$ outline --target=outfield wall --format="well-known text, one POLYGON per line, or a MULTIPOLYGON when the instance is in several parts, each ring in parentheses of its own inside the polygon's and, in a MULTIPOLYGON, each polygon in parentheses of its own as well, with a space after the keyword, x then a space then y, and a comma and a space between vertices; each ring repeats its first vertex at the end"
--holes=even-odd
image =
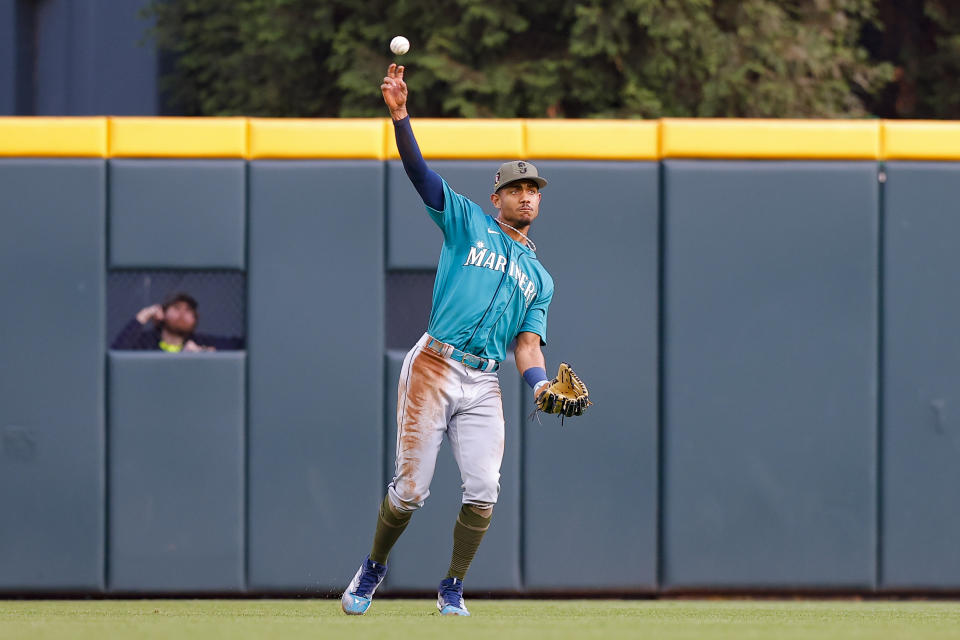
MULTIPOLYGON (((960 481, 960 317, 956 203, 960 195, 960 124, 927 122, 675 120, 657 121, 414 121, 424 154, 453 187, 484 205, 498 162, 519 157, 534 161, 549 181, 533 237, 558 287, 551 310, 547 365, 569 360, 590 385, 596 405, 580 419, 530 421, 530 392, 509 362, 501 374, 508 435, 497 519, 469 575, 472 589, 501 592, 605 591, 638 593, 754 589, 849 591, 960 590, 960 510, 955 489, 960 481)), ((394 453, 396 385, 404 350, 387 343, 387 276, 434 269, 442 240, 403 173, 388 120, 0 118, 0 287, 0 520, 0 593, 309 594, 341 590, 367 551, 394 453), (106 324, 107 273, 138 269, 230 271, 246 276, 246 351, 178 355, 109 351, 106 324)), ((460 478, 445 448, 430 498, 397 546, 385 592, 429 591, 447 565, 460 478)))

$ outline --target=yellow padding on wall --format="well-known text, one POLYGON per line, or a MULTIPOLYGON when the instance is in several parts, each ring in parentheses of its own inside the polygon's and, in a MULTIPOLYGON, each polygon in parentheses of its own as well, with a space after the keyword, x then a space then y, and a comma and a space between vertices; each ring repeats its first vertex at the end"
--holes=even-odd
MULTIPOLYGON (((515 119, 491 120, 421 119, 413 118, 411 122, 415 137, 424 157, 430 159, 518 159, 524 157, 524 131, 523 120, 515 119)), ((399 159, 393 125, 389 123, 388 130, 386 156, 391 159, 399 159)))
POLYGON ((952 121, 883 121, 883 159, 894 160, 960 160, 960 122, 952 121))
POLYGON ((176 117, 150 118, 130 117, 114 117, 109 119, 110 129, 110 143, 109 154, 114 157, 243 158, 247 156, 247 118, 198 118, 176 117))
POLYGON ((526 158, 640 160, 655 160, 659 158, 659 122, 635 120, 527 120, 525 124, 526 130, 526 158))
MULTIPOLYGON (((587 120, 475 120, 414 118, 413 126, 424 155, 431 159, 499 159, 522 158, 641 160, 667 158, 844 159, 960 160, 960 121, 799 120, 739 119, 587 120)), ((325 158, 398 159, 390 118, 348 119, 196 118, 162 117, 0 117, 0 156, 12 157, 325 158)))
POLYGON ((736 119, 668 119, 661 120, 661 154, 663 158, 732 158, 787 159, 880 159, 880 121, 736 119))
POLYGON ((105 157, 107 153, 107 117, 0 117, 0 156, 42 157, 105 157))
POLYGON ((250 122, 249 158, 253 159, 274 158, 336 158, 385 159, 384 138, 387 119, 278 119, 252 118, 250 122))

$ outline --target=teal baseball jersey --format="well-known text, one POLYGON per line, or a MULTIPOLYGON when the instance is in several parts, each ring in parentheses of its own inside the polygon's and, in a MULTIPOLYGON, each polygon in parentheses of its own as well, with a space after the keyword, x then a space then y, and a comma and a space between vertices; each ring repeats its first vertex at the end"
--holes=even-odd
POLYGON ((533 250, 509 237, 492 217, 484 213, 480 206, 453 190, 443 180, 444 210, 439 211, 427 206, 428 213, 443 232, 444 240, 434 285, 428 334, 461 350, 481 357, 504 361, 509 344, 518 333, 526 331, 539 335, 542 344, 546 344, 547 311, 554 292, 553 280, 537 258, 533 250))

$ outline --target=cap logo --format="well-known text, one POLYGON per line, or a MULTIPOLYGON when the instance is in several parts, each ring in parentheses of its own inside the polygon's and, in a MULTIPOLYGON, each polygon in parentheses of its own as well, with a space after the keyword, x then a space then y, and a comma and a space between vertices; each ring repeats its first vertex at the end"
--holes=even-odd
POLYGON ((495 185, 497 185, 501 182, 500 181, 501 174, 499 170, 496 174, 495 179, 495 185))
POLYGON ((524 174, 527 172, 526 163, 525 163, 521 161, 517 163, 517 168, 520 174, 524 174))

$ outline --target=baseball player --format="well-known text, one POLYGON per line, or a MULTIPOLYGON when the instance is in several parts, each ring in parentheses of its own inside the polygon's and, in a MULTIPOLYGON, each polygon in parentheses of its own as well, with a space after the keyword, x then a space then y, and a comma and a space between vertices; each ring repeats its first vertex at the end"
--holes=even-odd
POLYGON ((554 291, 553 280, 535 255, 536 247, 527 234, 540 209, 541 189, 548 183, 528 161, 505 162, 495 176, 491 201, 498 212, 496 219, 485 214, 480 206, 452 190, 440 176, 428 168, 415 141, 406 108, 407 94, 403 67, 391 64, 380 88, 395 127, 397 145, 406 172, 444 238, 436 276, 428 329, 404 359, 398 387, 396 471, 380 507, 372 548, 341 598, 342 610, 348 614, 363 615, 386 574, 388 554, 416 511, 427 499, 437 457, 444 435, 449 440, 463 480, 462 506, 454 524, 452 556, 449 569, 438 589, 437 607, 442 615, 470 615, 463 601, 463 581, 484 534, 488 530, 497 498, 504 443, 504 420, 497 371, 511 341, 516 339, 515 362, 538 399, 549 385, 541 349, 546 340, 547 313, 554 291))

